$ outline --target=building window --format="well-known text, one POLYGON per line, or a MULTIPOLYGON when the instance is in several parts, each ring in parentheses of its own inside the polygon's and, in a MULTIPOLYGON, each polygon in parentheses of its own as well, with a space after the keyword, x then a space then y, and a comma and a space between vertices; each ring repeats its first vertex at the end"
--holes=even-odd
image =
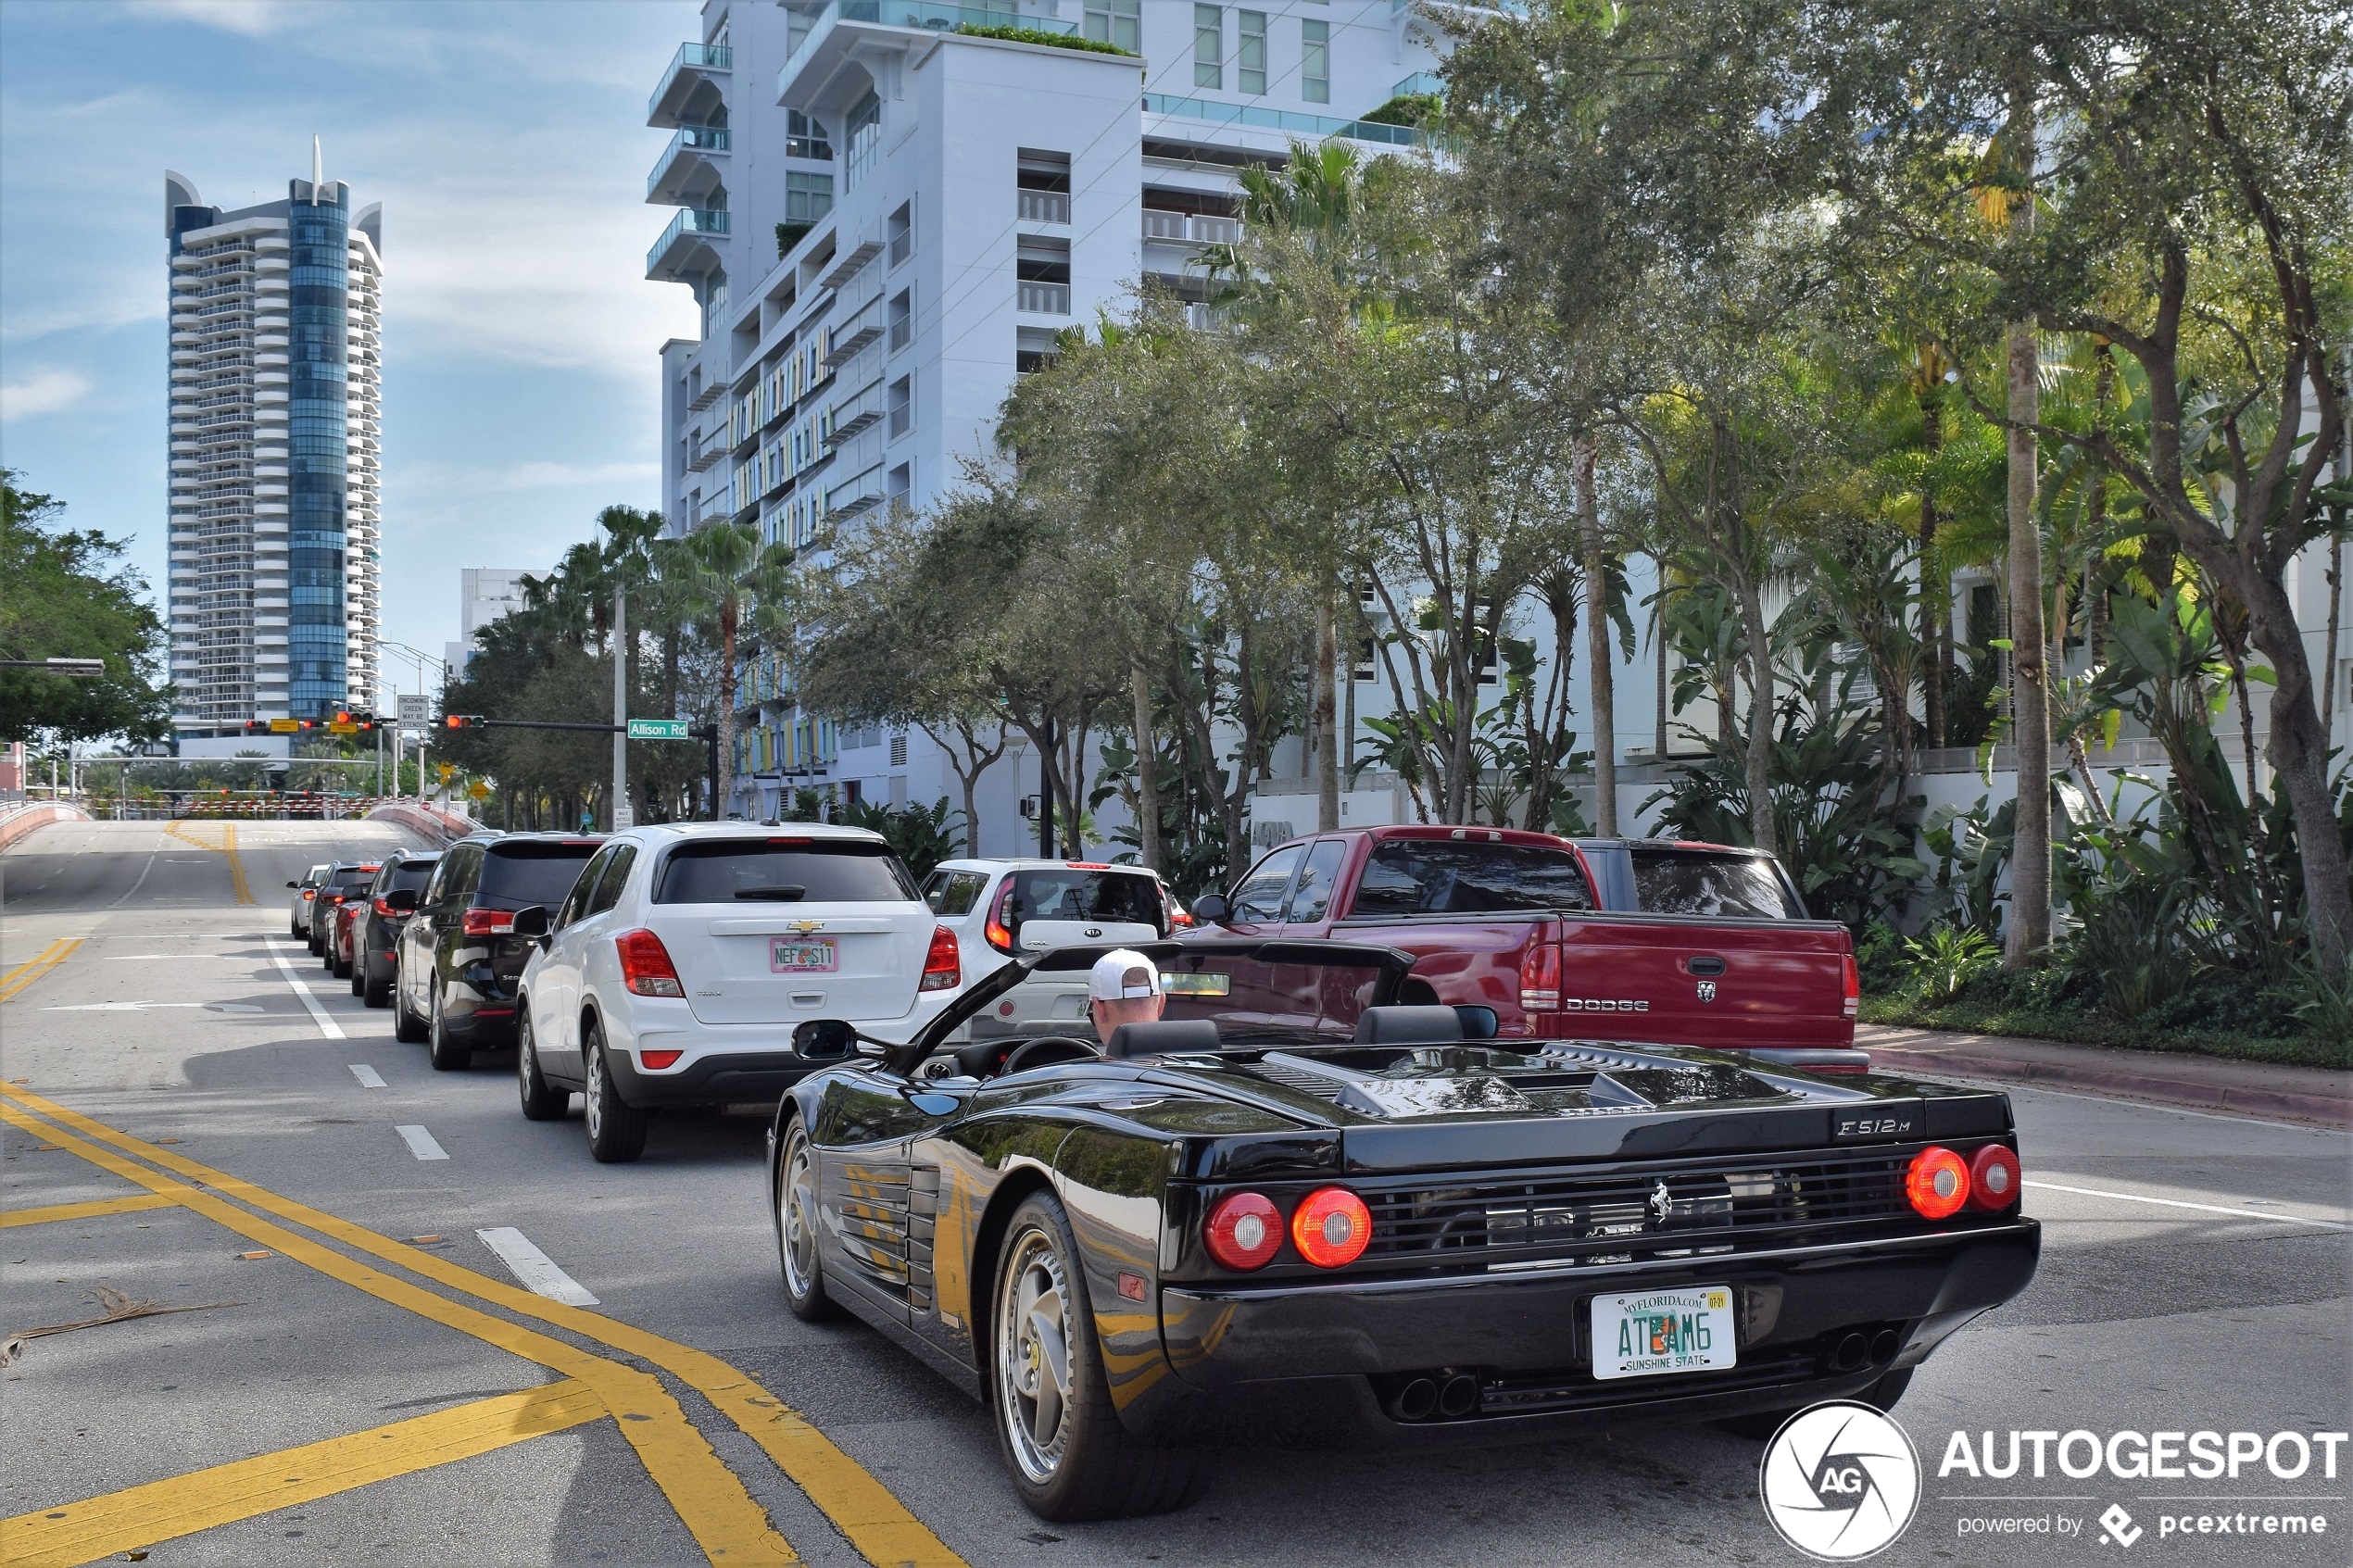
POLYGON ((1330 98, 1329 37, 1330 24, 1326 19, 1302 20, 1302 96, 1305 102, 1328 103, 1330 98))
POLYGON ((886 495, 889 503, 898 508, 912 507, 912 464, 902 463, 889 470, 886 478, 886 495))
POLYGON ((1021 327, 1016 329, 1016 370, 1018 374, 1030 374, 1041 370, 1057 353, 1057 333, 1053 329, 1021 327))
POLYGON ((1195 24, 1195 82, 1197 86, 1223 89, 1222 54, 1222 7, 1214 6, 1196 4, 1194 7, 1195 24))
POLYGON ((902 205, 890 215, 888 221, 889 265, 895 268, 912 257, 914 244, 912 222, 912 201, 902 205))
POLYGON ((787 123, 786 156, 802 158, 830 160, 834 154, 822 125, 799 110, 789 110, 787 123))
POLYGON ((720 329, 728 302, 728 281, 724 271, 711 273, 706 281, 704 290, 702 336, 708 340, 720 329))
MULTIPOLYGON (((908 746, 907 735, 903 733, 893 734, 890 740, 890 767, 902 768, 907 767, 908 746)), ((893 780, 894 786, 903 784, 904 780, 893 780)))
POLYGON ((912 376, 902 376, 889 385, 887 398, 888 433, 894 439, 906 434, 912 427, 912 376))
POLYGON ((1242 9, 1238 14, 1239 43, 1238 53, 1238 89, 1244 94, 1264 94, 1266 90, 1267 32, 1265 13, 1242 9))
POLYGON ((881 109, 878 96, 870 89, 849 111, 845 122, 848 147, 844 169, 844 189, 851 189, 871 174, 879 154, 881 109))
POLYGON ((1070 241, 1063 239, 1022 234, 1017 241, 1017 308, 1026 312, 1067 315, 1071 312, 1071 282, 1070 241))
POLYGON ((888 347, 894 353, 908 347, 912 342, 912 289, 900 291, 890 302, 888 308, 888 347))
POLYGON ((1085 36, 1089 40, 1110 44, 1134 53, 1140 53, 1140 0, 1088 0, 1084 21, 1085 36))
POLYGON ((833 178, 830 174, 796 172, 786 174, 786 219, 788 222, 812 224, 825 217, 833 206, 833 178))
POLYGON ((1066 224, 1071 221, 1072 167, 1069 154, 1024 148, 1017 150, 1017 214, 1020 221, 1066 224))

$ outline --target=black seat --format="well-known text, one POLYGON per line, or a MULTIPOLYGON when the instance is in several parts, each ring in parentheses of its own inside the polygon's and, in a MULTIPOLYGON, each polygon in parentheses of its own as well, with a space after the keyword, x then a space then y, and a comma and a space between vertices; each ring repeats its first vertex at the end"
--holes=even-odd
POLYGON ((1214 1020, 1160 1021, 1122 1024, 1114 1031, 1105 1047, 1105 1056, 1114 1059, 1202 1051, 1214 1052, 1220 1048, 1220 1036, 1214 1020))
POLYGON ((1441 1005, 1397 1005, 1368 1008, 1359 1017, 1354 1035, 1355 1044, 1428 1045, 1459 1043, 1466 1038, 1463 1019, 1453 1007, 1441 1005))

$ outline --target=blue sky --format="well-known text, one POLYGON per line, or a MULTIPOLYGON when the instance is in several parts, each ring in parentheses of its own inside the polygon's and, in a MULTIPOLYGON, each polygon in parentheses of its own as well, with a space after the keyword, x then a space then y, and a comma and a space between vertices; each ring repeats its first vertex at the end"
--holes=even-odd
POLYGON ((311 135, 323 138, 327 175, 384 207, 384 499, 385 635, 434 654, 456 633, 460 567, 547 569, 609 503, 657 504, 658 346, 696 331, 686 290, 643 281, 643 256, 670 215, 642 204, 643 181, 664 139, 644 124, 646 99, 680 41, 698 35, 698 6, 682 0, 6 0, 0 4, 0 463, 68 503, 69 521, 132 539, 132 561, 159 588, 165 558, 167 247, 162 226, 162 169, 178 169, 223 208, 283 197, 288 178, 308 176, 311 135))

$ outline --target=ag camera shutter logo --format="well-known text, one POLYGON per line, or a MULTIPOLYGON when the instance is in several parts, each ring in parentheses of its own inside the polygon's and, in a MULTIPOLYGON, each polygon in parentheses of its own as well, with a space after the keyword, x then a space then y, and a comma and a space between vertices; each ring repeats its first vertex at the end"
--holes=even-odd
POLYGON ((1906 1432, 1876 1408, 1852 1401, 1831 1401, 1808 1407, 1783 1424, 1768 1445, 1760 1465, 1760 1495, 1769 1521, 1787 1545, 1818 1561, 1843 1562, 1869 1558, 1899 1538, 1915 1517, 1920 1495, 1921 1464, 1906 1432))

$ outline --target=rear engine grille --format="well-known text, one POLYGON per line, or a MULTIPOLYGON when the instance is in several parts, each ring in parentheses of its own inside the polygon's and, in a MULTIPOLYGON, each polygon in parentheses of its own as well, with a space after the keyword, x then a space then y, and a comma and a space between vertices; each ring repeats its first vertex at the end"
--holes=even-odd
POLYGON ((1553 1172, 1383 1190, 1358 1186, 1374 1220, 1365 1261, 1404 1265, 1419 1261, 1452 1272, 1579 1253, 1592 1260, 1727 1250, 1763 1240, 1769 1232, 1914 1218, 1902 1185, 1912 1150, 1880 1148, 1866 1153, 1733 1164, 1620 1167, 1600 1172, 1553 1172))

